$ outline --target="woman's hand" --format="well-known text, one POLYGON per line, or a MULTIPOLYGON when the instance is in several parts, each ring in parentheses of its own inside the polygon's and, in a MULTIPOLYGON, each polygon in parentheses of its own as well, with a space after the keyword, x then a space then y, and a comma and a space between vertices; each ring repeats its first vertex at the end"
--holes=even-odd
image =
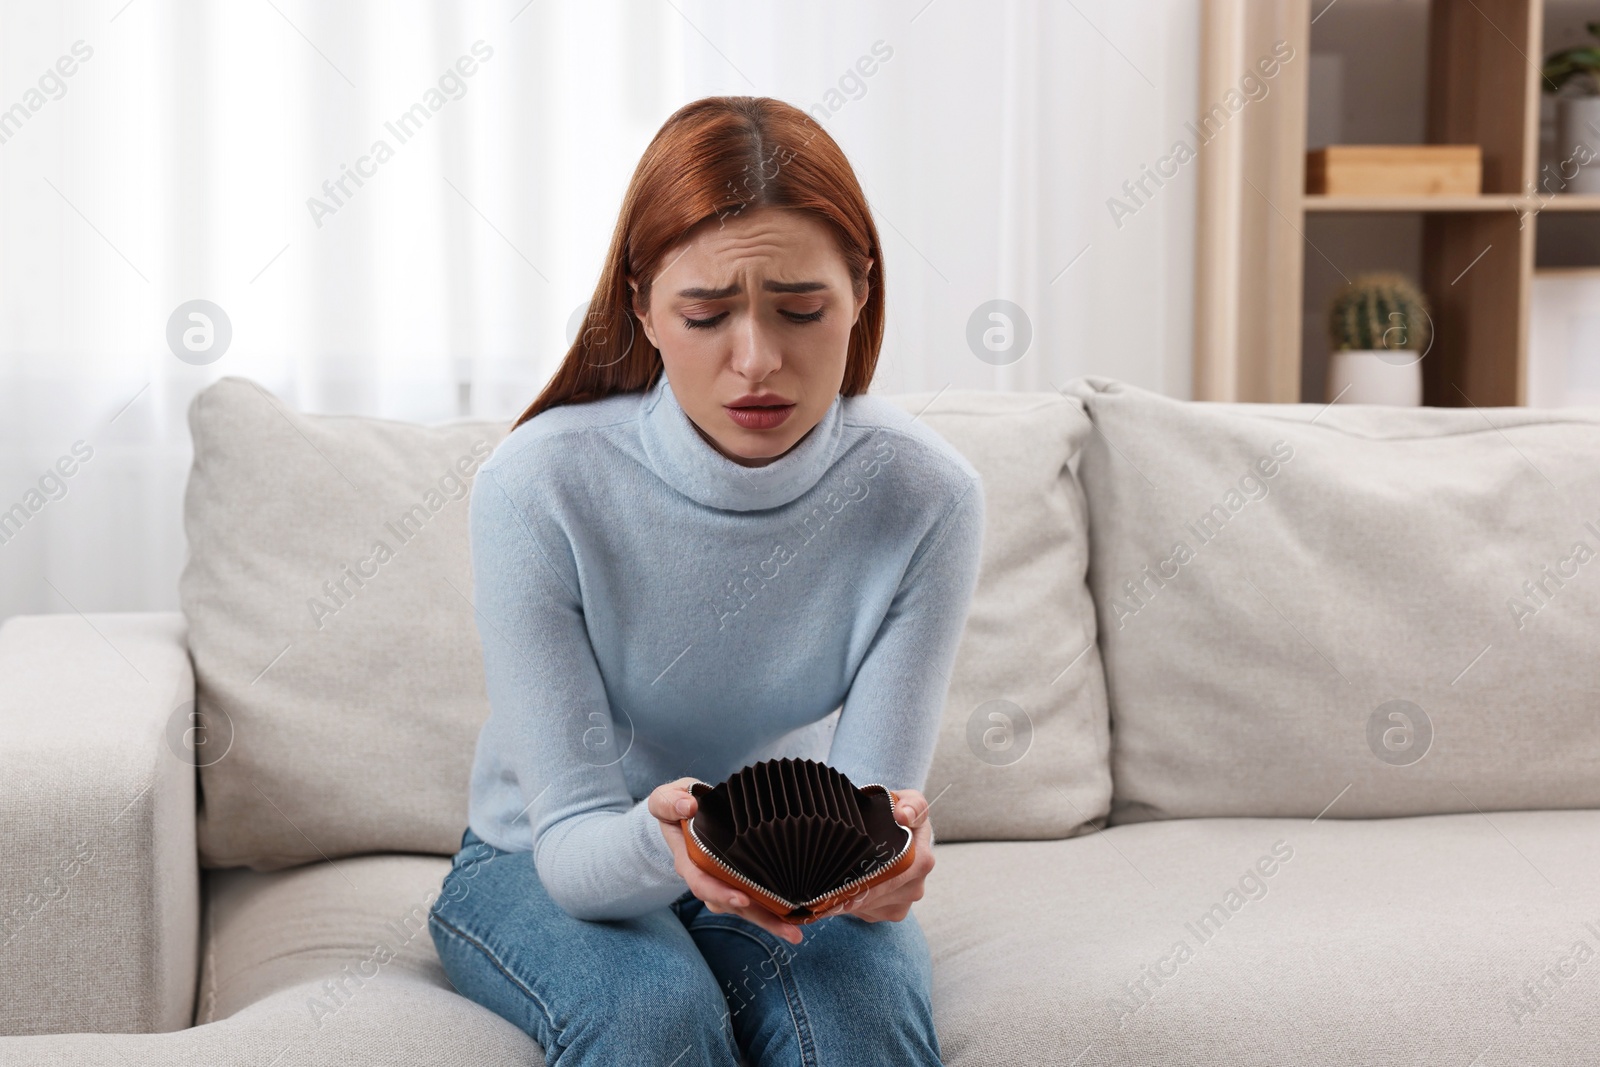
POLYGON ((896 819, 902 824, 912 829, 915 858, 909 868, 893 878, 853 895, 824 915, 849 914, 868 922, 901 921, 906 917, 913 902, 922 898, 926 876, 934 866, 932 827, 928 817, 929 802, 919 790, 894 790, 896 819))
POLYGON ((698 802, 688 790, 698 779, 685 777, 656 787, 647 798, 647 808, 658 820, 661 833, 673 851, 675 867, 693 894, 715 913, 733 913, 796 945, 803 939, 798 925, 784 921, 751 899, 747 894, 702 870, 688 857, 680 820, 691 817, 698 808, 698 802))

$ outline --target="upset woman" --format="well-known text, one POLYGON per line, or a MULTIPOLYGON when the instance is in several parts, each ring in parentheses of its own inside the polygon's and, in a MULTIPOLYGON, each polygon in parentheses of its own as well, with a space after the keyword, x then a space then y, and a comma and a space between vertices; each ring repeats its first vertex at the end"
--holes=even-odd
POLYGON ((925 785, 953 663, 977 576, 985 510, 978 472, 942 438, 897 406, 869 395, 885 324, 882 253, 866 200, 838 144, 801 110, 770 98, 714 97, 688 104, 670 117, 646 149, 629 185, 587 321, 556 373, 477 474, 469 507, 475 598, 491 711, 476 744, 467 828, 429 925, 455 988, 533 1035, 553 1065, 938 1065, 928 949, 912 909, 935 862, 925 785), (895 791, 898 819, 914 831, 915 864, 804 927, 783 921, 688 859, 679 820, 696 811, 689 784, 718 782, 750 762, 780 756, 819 759, 859 784, 880 783, 895 791))

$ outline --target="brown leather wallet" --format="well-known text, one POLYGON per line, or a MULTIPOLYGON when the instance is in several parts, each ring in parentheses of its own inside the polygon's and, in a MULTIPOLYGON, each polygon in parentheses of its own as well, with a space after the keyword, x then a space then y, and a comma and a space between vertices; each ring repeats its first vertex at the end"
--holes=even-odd
POLYGON ((895 819, 895 793, 877 782, 856 788, 845 775, 824 763, 806 759, 781 758, 749 764, 715 786, 696 781, 689 789, 698 802, 696 814, 681 820, 688 857, 703 870, 742 891, 778 917, 795 924, 809 924, 851 896, 903 872, 914 862, 913 831, 895 819))

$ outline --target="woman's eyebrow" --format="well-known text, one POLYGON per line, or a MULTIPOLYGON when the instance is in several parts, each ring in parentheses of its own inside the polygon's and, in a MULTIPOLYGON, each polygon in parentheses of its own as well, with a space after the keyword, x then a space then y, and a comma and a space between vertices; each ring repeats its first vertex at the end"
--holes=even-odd
MULTIPOLYGON (((793 282, 781 282, 770 280, 763 283, 763 289, 767 292, 801 294, 825 290, 830 288, 827 284, 819 281, 793 282)), ((737 283, 720 289, 696 287, 680 290, 677 295, 682 298, 692 299, 713 300, 726 298, 742 292, 741 287, 737 283)))

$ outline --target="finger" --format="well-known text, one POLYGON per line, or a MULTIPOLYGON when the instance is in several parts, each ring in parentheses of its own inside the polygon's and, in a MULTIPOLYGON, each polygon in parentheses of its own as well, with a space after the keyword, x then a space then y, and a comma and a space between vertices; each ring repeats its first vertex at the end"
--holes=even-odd
POLYGON ((897 919, 893 912, 900 906, 906 902, 898 888, 905 876, 903 875, 870 889, 868 893, 852 898, 847 902, 849 909, 846 913, 867 922, 877 922, 897 919))
POLYGON ((781 919, 765 908, 755 903, 748 894, 736 888, 730 887, 713 878, 713 882, 721 888, 713 893, 720 900, 725 901, 725 909, 770 932, 791 942, 799 940, 800 934, 798 926, 781 919))
POLYGON ((836 903, 819 914, 825 917, 845 913, 860 902, 862 894, 858 893, 841 898, 836 903))
POLYGON ((751 922, 779 936, 788 937, 788 931, 796 930, 795 925, 782 920, 765 908, 755 903, 747 893, 737 889, 731 889, 727 894, 730 906, 730 910, 751 922))
POLYGON ((695 895, 705 903, 708 909, 719 914, 735 914, 790 942, 798 942, 800 938, 799 930, 795 925, 782 920, 752 901, 748 894, 696 868, 688 879, 695 895))
POLYGON ((826 914, 849 915, 868 922, 875 922, 881 919, 881 910, 885 902, 892 900, 892 893, 886 889, 891 883, 884 883, 863 894, 858 894, 847 899, 826 914))
POLYGON ((697 801, 685 786, 678 783, 668 783, 650 793, 648 808, 652 815, 663 821, 674 822, 680 819, 692 816, 697 809, 697 801))
POLYGON ((750 902, 747 906, 735 908, 736 913, 742 917, 790 943, 798 943, 802 936, 799 926, 780 919, 772 913, 759 905, 750 902))
POLYGON ((691 861, 685 879, 694 895, 709 905, 715 904, 724 910, 735 910, 749 905, 749 896, 702 870, 691 861))
POLYGON ((745 893, 712 878, 720 888, 704 897, 698 890, 694 896, 699 896, 709 910, 720 913, 731 913, 790 943, 800 941, 800 928, 792 923, 782 920, 751 899, 749 893, 745 893))
POLYGON ((893 901, 908 884, 925 879, 932 865, 931 851, 925 848, 923 839, 926 832, 926 826, 914 831, 914 844, 917 850, 917 857, 906 869, 881 883, 868 888, 860 898, 860 903, 857 907, 858 912, 865 908, 869 899, 873 908, 882 908, 886 902, 893 901))
POLYGON ((904 825, 916 828, 926 816, 929 804, 920 792, 912 790, 896 793, 896 819, 904 825))
POLYGON ((870 892, 855 895, 846 898, 830 910, 830 914, 853 914, 858 916, 867 910, 866 905, 870 892))
POLYGON ((680 818, 687 818, 692 816, 698 808, 698 801, 692 793, 690 787, 695 784, 703 784, 691 776, 685 776, 672 783, 675 788, 672 792, 673 808, 675 815, 680 818))
POLYGON ((674 815, 672 811, 672 805, 677 796, 674 791, 664 786, 651 791, 647 799, 647 804, 649 812, 658 819, 665 822, 674 821, 674 815))

